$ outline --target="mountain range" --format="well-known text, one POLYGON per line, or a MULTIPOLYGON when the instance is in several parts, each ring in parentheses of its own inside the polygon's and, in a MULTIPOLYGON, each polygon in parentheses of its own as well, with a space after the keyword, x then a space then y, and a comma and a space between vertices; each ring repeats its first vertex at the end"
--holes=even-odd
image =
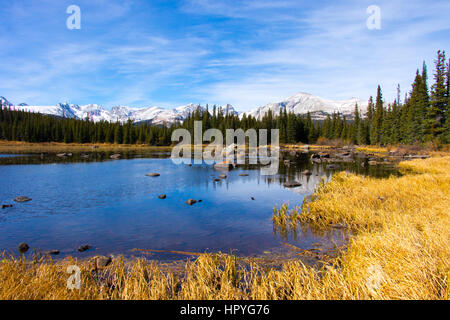
MULTIPOLYGON (((80 105, 74 104, 62 103, 52 106, 31 106, 25 103, 15 105, 2 96, 0 100, 3 106, 7 106, 17 110, 21 110, 69 118, 84 119, 88 117, 96 122, 103 120, 113 122, 124 122, 131 120, 137 123, 142 122, 146 122, 154 124, 170 124, 178 121, 182 122, 188 115, 196 110, 199 106, 195 104, 190 104, 171 109, 163 108, 155 106, 139 108, 124 106, 118 106, 114 107, 110 110, 105 109, 101 106, 96 104, 80 105)), ((347 119, 351 119, 354 111, 356 103, 363 114, 367 107, 367 102, 357 98, 351 98, 347 100, 332 100, 326 99, 307 93, 302 92, 294 95, 278 103, 271 103, 248 112, 238 112, 229 104, 221 106, 222 110, 231 114, 239 115, 241 117, 245 114, 260 119, 271 109, 275 116, 284 108, 289 112, 293 112, 296 114, 305 114, 310 112, 312 120, 323 120, 328 115, 338 112, 347 117, 347 119)), ((200 106, 201 112, 205 111, 206 107, 200 106)))

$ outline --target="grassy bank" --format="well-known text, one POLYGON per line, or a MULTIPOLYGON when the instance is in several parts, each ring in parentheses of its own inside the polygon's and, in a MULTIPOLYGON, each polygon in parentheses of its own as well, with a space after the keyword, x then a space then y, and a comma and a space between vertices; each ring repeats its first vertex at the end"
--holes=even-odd
POLYGON ((53 142, 45 143, 31 143, 15 141, 10 141, 0 140, 0 153, 11 153, 15 154, 24 153, 52 153, 75 152, 134 152, 138 151, 142 152, 151 151, 170 151, 172 147, 166 146, 151 146, 143 144, 135 144, 131 145, 121 144, 84 144, 68 143, 70 144, 53 142))
POLYGON ((200 255, 196 261, 187 263, 183 275, 176 275, 154 262, 139 259, 128 263, 118 257, 105 270, 96 270, 90 262, 65 260, 54 263, 47 261, 27 261, 5 257, 0 263, 0 299, 450 299, 450 213, 450 156, 445 156, 399 163, 404 176, 384 179, 368 178, 342 172, 334 176, 330 183, 321 186, 312 197, 313 201, 306 203, 299 217, 301 221, 311 223, 316 227, 326 228, 334 224, 345 225, 352 229, 354 236, 340 256, 324 263, 322 267, 315 268, 307 267, 300 260, 286 263, 282 270, 267 269, 264 265, 251 262, 244 265, 235 256, 207 254, 200 255), (81 290, 67 290, 67 267, 74 264, 81 268, 81 290))

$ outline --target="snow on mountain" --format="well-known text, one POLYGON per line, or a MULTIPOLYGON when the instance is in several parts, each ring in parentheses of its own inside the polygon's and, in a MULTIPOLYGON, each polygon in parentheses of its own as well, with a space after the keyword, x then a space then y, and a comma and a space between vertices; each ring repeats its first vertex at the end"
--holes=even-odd
POLYGON ((14 105, 7 100, 7 99, 2 96, 0 96, 0 102, 2 106, 6 106, 9 107, 14 105))
MULTIPOLYGON (((52 115, 69 118, 82 119, 89 118, 96 122, 103 120, 111 122, 125 122, 129 120, 136 122, 149 122, 153 124, 169 124, 186 119, 190 114, 196 111, 199 106, 195 104, 190 104, 178 107, 174 109, 167 109, 155 106, 149 107, 139 108, 124 106, 116 106, 109 110, 105 109, 101 106, 96 104, 80 105, 64 103, 60 103, 54 106, 30 106, 24 103, 18 105, 14 105, 5 98, 0 96, 0 101, 3 106, 8 106, 18 110, 22 110, 32 112, 52 115)), ((356 103, 357 103, 363 115, 368 103, 356 98, 341 101, 324 99, 307 93, 298 93, 281 102, 275 103, 271 103, 246 113, 245 114, 261 119, 270 109, 276 115, 285 107, 288 112, 293 112, 296 114, 305 114, 310 111, 312 119, 317 120, 321 120, 334 112, 338 112, 346 116, 351 119, 356 103)), ((224 112, 231 114, 238 115, 242 117, 244 113, 238 113, 230 104, 218 107, 224 112)), ((205 112, 206 107, 200 105, 200 112, 205 112)), ((211 106, 209 112, 213 111, 211 106)))
POLYGON ((347 100, 340 101, 336 100, 330 100, 326 99, 306 93, 298 93, 280 102, 276 103, 270 103, 262 107, 258 108, 246 113, 247 117, 249 115, 258 119, 260 119, 271 109, 274 115, 279 114, 282 109, 286 107, 286 112, 292 112, 296 114, 305 114, 310 112, 312 120, 323 120, 328 115, 330 115, 334 112, 342 114, 349 118, 351 118, 354 112, 355 104, 358 104, 360 110, 364 113, 367 107, 367 102, 357 98, 351 98, 347 100))
MULTIPOLYGON (((111 122, 125 122, 129 120, 136 122, 150 122, 153 124, 173 123, 177 121, 181 122, 189 116, 189 114, 195 112, 199 105, 191 104, 193 103, 173 109, 167 109, 154 106, 143 108, 136 108, 125 106, 114 106, 111 110, 107 110, 97 104, 81 105, 64 103, 60 103, 54 106, 30 106, 24 103, 18 105, 14 105, 1 96, 1 102, 3 106, 11 107, 17 110, 22 110, 30 112, 53 115, 67 118, 84 119, 88 118, 96 122, 103 120, 111 122)), ((233 114, 238 114, 231 105, 222 106, 223 110, 233 114)), ((203 113, 207 108, 200 106, 200 111, 203 113)))

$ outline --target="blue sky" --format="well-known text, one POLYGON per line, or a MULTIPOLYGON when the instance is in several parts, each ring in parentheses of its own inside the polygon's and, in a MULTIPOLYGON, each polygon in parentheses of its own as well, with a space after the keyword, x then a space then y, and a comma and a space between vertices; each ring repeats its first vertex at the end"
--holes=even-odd
POLYGON ((413 0, 405 1, 349 1, 258 0, 236 1, 208 0, 158 1, 75 0, 11 1, 0 0, 0 93, 13 103, 25 102, 32 105, 53 105, 61 101, 80 104, 96 103, 108 108, 117 105, 174 107, 188 103, 231 104, 243 111, 285 98, 298 92, 306 92, 332 99, 343 99, 354 97, 365 99, 376 92, 377 83, 382 85, 384 96, 392 101, 396 94, 396 84, 400 83, 403 93, 409 90, 416 69, 426 60, 431 80, 436 50, 445 49, 450 57, 450 0, 426 1, 413 0), (67 7, 73 4, 81 8, 81 30, 70 30, 66 28, 67 7), (381 8, 381 30, 370 30, 366 27, 367 9, 372 4, 381 8))

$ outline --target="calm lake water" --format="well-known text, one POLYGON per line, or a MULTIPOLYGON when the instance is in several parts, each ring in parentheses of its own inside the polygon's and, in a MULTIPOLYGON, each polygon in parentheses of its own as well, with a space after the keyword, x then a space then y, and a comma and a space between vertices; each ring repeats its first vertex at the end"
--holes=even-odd
MULTIPOLYGON (((294 162, 287 167, 281 160, 279 174, 272 176, 261 176, 258 166, 241 166, 229 172, 227 178, 217 182, 213 181, 223 172, 214 170, 211 165, 176 165, 171 160, 168 153, 140 154, 127 154, 123 160, 108 160, 108 154, 92 153, 88 160, 76 155, 70 158, 60 159, 54 156, 37 156, 1 157, 0 162, 0 204, 13 204, 12 208, 0 209, 0 250, 17 253, 17 244, 24 242, 43 251, 59 249, 61 258, 68 255, 83 257, 100 254, 122 254, 126 256, 137 255, 133 248, 164 250, 177 250, 195 252, 228 252, 232 249, 237 255, 256 255, 282 247, 283 240, 302 248, 311 248, 313 243, 321 243, 325 246, 332 246, 331 240, 342 243, 342 233, 338 230, 317 234, 305 227, 297 234, 285 236, 275 233, 271 219, 274 205, 278 207, 287 201, 292 206, 301 205, 305 196, 311 194, 322 178, 329 179, 334 171, 326 170, 324 164, 312 164, 307 153, 292 158, 294 162), (283 181, 297 180, 302 186, 295 188, 284 188, 283 181), (19 195, 29 196, 33 201, 18 204, 12 200, 19 195), (86 244, 93 245, 91 250, 79 254, 77 247, 86 244), (190 198, 203 201, 190 206, 184 202, 190 198), (300 173, 306 169, 313 170, 312 176, 305 176, 300 173), (160 177, 146 177, 149 172, 160 172, 160 177), (159 194, 166 194, 167 199, 158 199, 159 194), (249 176, 239 176, 244 173, 249 176)), ((382 177, 394 172, 390 169, 361 167, 358 162, 342 164, 344 170, 382 177)), ((156 253, 151 258, 162 260, 177 258, 174 254, 156 253)))

